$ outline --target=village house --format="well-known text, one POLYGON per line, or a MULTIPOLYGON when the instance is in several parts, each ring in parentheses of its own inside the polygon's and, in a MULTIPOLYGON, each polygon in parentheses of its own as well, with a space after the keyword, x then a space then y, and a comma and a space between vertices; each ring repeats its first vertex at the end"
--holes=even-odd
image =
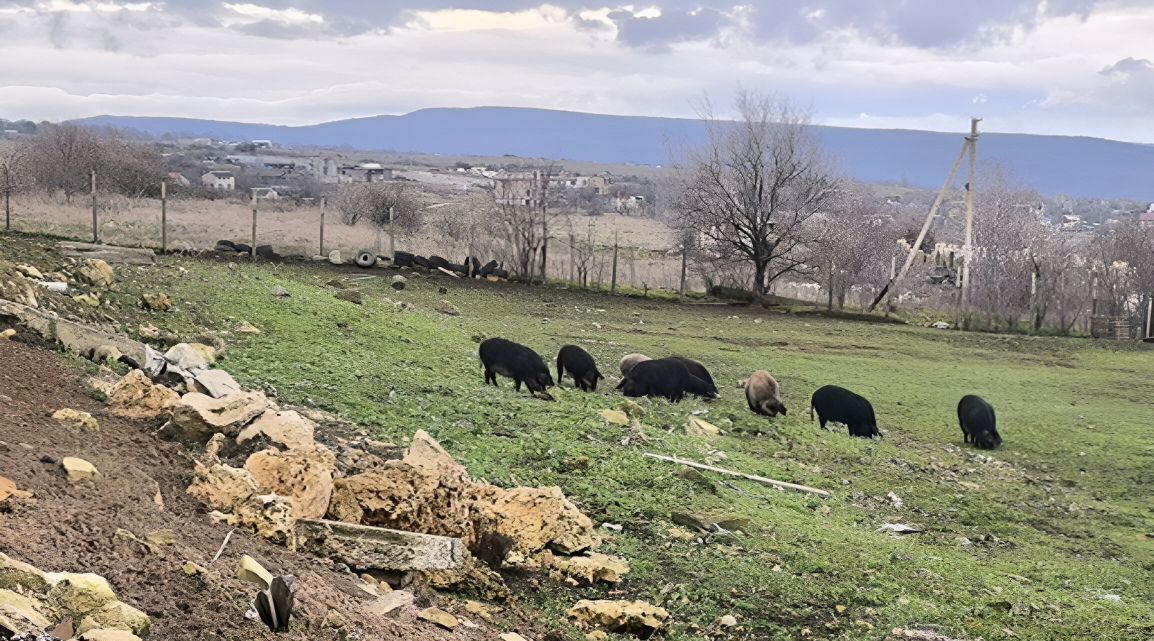
POLYGON ((378 163, 360 163, 353 165, 344 165, 340 167, 338 182, 342 184, 359 183, 373 183, 385 181, 393 179, 393 173, 391 169, 385 168, 378 163))
POLYGON ((210 171, 201 176, 201 184, 209 189, 218 190, 226 190, 228 191, 235 190, 235 175, 230 171, 210 171))
POLYGON ((551 175, 540 170, 509 172, 502 171, 493 177, 494 196, 498 205, 535 206, 539 204, 539 194, 546 193, 551 189, 592 189, 596 195, 607 195, 611 181, 607 175, 581 176, 563 173, 551 175))

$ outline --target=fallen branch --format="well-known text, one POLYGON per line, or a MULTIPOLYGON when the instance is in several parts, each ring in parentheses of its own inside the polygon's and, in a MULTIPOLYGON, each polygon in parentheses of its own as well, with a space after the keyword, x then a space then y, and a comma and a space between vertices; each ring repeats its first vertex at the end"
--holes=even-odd
POLYGON ((658 460, 704 470, 711 471, 731 476, 742 478, 770 486, 818 495, 824 497, 828 497, 832 494, 825 490, 810 487, 743 473, 672 457, 649 453, 645 453, 644 456, 658 460))
POLYGON ((209 563, 210 566, 217 561, 223 552, 229 541, 232 535, 236 528, 229 530, 220 547, 213 558, 209 563))

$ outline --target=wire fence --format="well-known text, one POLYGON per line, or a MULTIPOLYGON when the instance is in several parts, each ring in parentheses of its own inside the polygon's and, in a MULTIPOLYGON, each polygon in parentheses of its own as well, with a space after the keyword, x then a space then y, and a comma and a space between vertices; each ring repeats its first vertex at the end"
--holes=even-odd
MULTIPOLYGON (((221 239, 255 248, 266 245, 279 256, 311 258, 327 255, 336 249, 346 258, 366 249, 387 258, 391 247, 423 256, 442 255, 452 263, 462 263, 472 247, 482 262, 493 260, 509 264, 500 238, 470 243, 455 241, 431 225, 414 234, 398 234, 392 243, 387 230, 365 224, 349 225, 342 222, 340 214, 323 199, 299 202, 286 199, 245 198, 238 193, 217 198, 174 197, 164 188, 160 197, 132 197, 101 192, 67 195, 61 193, 21 192, 4 195, 4 227, 8 230, 49 235, 80 241, 149 248, 164 252, 197 253, 211 251, 221 239)), ((674 242, 672 230, 652 220, 611 214, 606 216, 562 215, 555 220, 549 237, 545 276, 549 281, 630 294, 677 294, 703 291, 704 283, 685 268, 683 251, 674 242)))

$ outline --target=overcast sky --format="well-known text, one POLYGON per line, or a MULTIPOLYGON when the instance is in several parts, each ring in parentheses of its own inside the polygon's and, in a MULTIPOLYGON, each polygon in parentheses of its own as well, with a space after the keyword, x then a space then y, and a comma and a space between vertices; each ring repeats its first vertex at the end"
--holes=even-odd
POLYGON ((1154 0, 655 0, 628 5, 602 0, 348 0, 158 1, 0 0, 0 117, 56 120, 101 114, 174 116, 294 124, 437 107, 496 105, 554 108, 603 113, 692 117, 706 94, 718 105, 727 104, 738 87, 776 92, 811 108, 815 122, 835 125, 965 130, 971 115, 984 115, 986 130, 1099 136, 1154 144, 1154 0))

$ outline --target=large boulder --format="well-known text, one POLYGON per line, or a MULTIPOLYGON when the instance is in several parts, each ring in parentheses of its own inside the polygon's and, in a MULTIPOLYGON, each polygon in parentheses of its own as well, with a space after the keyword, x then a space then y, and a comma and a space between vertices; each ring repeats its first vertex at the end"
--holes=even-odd
POLYGON ((144 419, 154 419, 163 415, 181 399, 175 391, 163 386, 152 383, 142 370, 134 369, 118 381, 108 395, 109 410, 114 414, 121 417, 144 419))
POLYGON ((484 527, 512 539, 514 551, 528 554, 548 548, 564 554, 573 554, 596 546, 601 542, 593 524, 563 493, 559 487, 534 488, 522 487, 506 490, 490 486, 482 489, 477 506, 484 527))
POLYGON ((300 447, 283 452, 273 449, 262 450, 253 454, 247 459, 244 468, 256 481, 262 493, 271 493, 292 498, 291 515, 295 518, 321 518, 326 514, 332 494, 336 459, 332 452, 324 446, 314 444, 310 447, 300 447))
POLYGON ((243 389, 228 372, 218 369, 196 371, 193 377, 193 386, 194 390, 219 399, 229 395, 243 392, 243 389))
POLYGON ((108 263, 103 260, 97 259, 90 259, 84 261, 77 271, 77 276, 82 282, 95 287, 110 287, 115 281, 115 273, 112 267, 108 263))
POLYGON ((216 433, 221 433, 234 438, 253 419, 263 413, 268 407, 268 399, 260 392, 245 392, 229 395, 219 399, 203 394, 194 392, 185 395, 172 407, 172 418, 157 432, 162 437, 187 443, 204 444, 216 433))
POLYGON ((252 440, 263 437, 288 449, 307 448, 313 446, 316 423, 294 411, 277 411, 270 409, 264 412, 259 418, 239 433, 236 439, 237 443, 242 445, 252 440))

